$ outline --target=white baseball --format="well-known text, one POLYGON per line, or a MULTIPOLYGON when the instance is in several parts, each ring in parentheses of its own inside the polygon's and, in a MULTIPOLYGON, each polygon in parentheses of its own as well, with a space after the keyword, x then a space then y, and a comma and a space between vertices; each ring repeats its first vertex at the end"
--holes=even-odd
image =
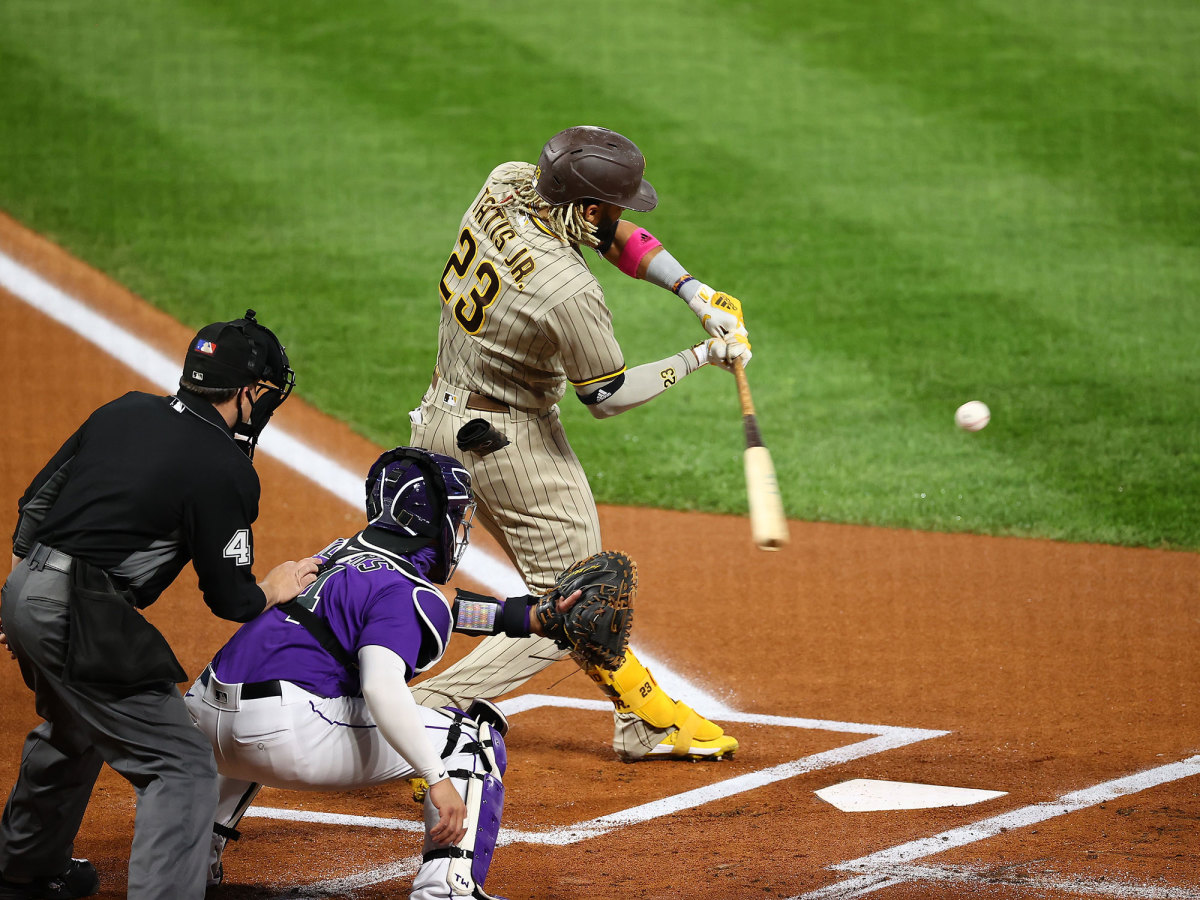
POLYGON ((973 400, 961 405, 955 412, 955 424, 961 429, 972 432, 976 432, 984 428, 990 422, 990 411, 987 405, 981 401, 973 400))

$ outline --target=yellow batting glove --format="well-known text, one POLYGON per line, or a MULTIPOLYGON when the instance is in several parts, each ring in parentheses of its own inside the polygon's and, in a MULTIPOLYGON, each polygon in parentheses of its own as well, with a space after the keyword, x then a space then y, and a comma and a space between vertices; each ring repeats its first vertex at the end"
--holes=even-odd
POLYGON ((717 292, 712 298, 711 304, 715 309, 724 311, 735 317, 738 325, 744 328, 744 319, 742 307, 740 300, 724 292, 717 292))
POLYGON ((748 349, 750 345, 740 300, 726 293, 715 291, 707 285, 702 284, 687 304, 700 320, 703 327, 712 337, 725 338, 735 334, 748 349))

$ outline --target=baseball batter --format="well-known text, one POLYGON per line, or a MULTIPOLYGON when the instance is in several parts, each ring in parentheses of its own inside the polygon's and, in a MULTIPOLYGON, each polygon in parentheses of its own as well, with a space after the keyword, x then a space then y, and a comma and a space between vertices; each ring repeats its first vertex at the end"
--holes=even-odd
MULTIPOLYGON (((457 896, 489 897, 482 890, 500 827, 506 764, 504 715, 487 701, 437 709, 417 706, 406 683, 441 659, 452 629, 477 634, 540 632, 529 597, 504 601, 465 593, 451 605, 436 586, 449 579, 466 545, 474 508, 468 473, 456 459, 402 446, 381 455, 367 477, 367 528, 350 538, 340 539, 317 555, 323 562, 316 581, 296 600, 238 629, 193 685, 185 699, 193 719, 212 743, 219 773, 219 801, 209 856, 208 884, 221 883, 223 850, 262 784, 299 790, 346 790, 422 776, 430 786, 425 802, 426 834, 423 859, 410 896, 419 900, 457 896)), ((560 613, 577 601, 579 593, 556 601, 560 613)))
MULTIPOLYGON (((602 548, 597 512, 585 473, 560 423, 558 405, 570 384, 579 400, 599 419, 615 415, 651 400, 706 364, 747 363, 752 355, 739 301, 694 279, 649 232, 620 219, 624 210, 653 210, 658 196, 644 177, 644 157, 630 140, 605 128, 578 125, 553 136, 544 146, 537 166, 513 161, 495 168, 467 210, 438 285, 442 305, 437 362, 431 385, 411 415, 411 443, 441 453, 460 455, 472 475, 482 523, 495 536, 534 593, 548 589, 558 571, 602 548), (581 253, 589 246, 632 278, 642 278, 680 295, 713 337, 660 360, 627 369, 601 288, 581 253), (460 449, 456 439, 464 423, 481 417, 510 442, 485 455, 460 449)), ((669 697, 631 652, 618 672, 586 669, 615 704, 614 750, 624 758, 720 758, 738 749, 737 740, 684 704, 669 697)), ((496 697, 512 690, 565 653, 546 640, 516 641, 502 636, 487 639, 459 663, 413 687, 418 702, 434 707, 475 697, 496 697)))

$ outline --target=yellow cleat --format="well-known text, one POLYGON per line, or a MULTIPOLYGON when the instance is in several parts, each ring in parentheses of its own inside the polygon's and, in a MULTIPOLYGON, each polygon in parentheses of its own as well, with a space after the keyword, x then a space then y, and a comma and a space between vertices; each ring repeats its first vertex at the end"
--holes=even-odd
POLYGON ((612 701, 618 716, 614 748, 627 761, 646 758, 703 759, 721 759, 739 749, 737 740, 725 734, 719 726, 695 712, 686 704, 670 697, 632 652, 627 650, 624 663, 614 672, 596 668, 585 669, 588 675, 612 701), (635 717, 643 723, 638 736, 623 734, 622 721, 635 717))

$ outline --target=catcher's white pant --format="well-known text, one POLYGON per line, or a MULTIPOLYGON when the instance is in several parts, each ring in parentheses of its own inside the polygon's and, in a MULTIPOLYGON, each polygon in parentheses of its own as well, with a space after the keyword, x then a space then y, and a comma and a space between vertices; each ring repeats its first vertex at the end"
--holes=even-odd
MULTIPOLYGON (((233 830, 262 785, 304 791, 343 791, 415 777, 415 771, 380 734, 362 698, 322 698, 286 681, 280 681, 281 696, 240 700, 241 685, 225 685, 210 676, 207 686, 198 679, 184 698, 195 722, 212 743, 219 773, 219 797, 215 824, 233 830)), ((466 748, 479 742, 476 723, 439 709, 421 707, 420 711, 428 736, 443 757, 447 771, 479 772, 481 764, 476 753, 466 748), (457 721, 458 730, 452 742, 447 738, 457 721)), ((424 861, 413 882, 412 900, 433 900, 452 896, 447 877, 451 862, 447 858, 424 861)), ((209 884, 218 881, 226 838, 214 834, 209 855, 209 884)), ((441 846, 431 841, 428 830, 438 821, 438 812, 426 796, 424 853, 441 846)), ((454 784, 465 797, 464 782, 454 778, 454 784)))

